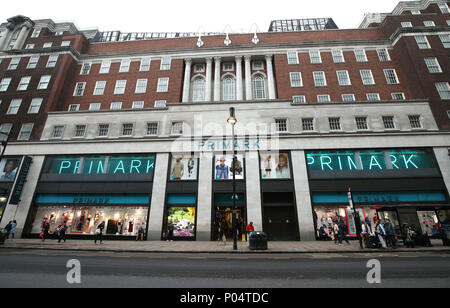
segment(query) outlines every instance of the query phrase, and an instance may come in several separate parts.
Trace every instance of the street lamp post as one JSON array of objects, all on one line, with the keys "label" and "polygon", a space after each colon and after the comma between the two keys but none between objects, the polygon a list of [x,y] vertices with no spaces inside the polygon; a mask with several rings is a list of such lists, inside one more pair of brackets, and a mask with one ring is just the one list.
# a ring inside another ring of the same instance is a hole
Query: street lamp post
[{"label": "street lamp post", "polygon": [[357,238],[359,242],[361,250],[362,249],[363,249],[361,234],[361,222],[359,214],[359,212],[357,212],[351,191],[351,189],[349,186],[348,195],[350,203],[353,208],[354,215],[355,227],[357,235]]},{"label": "street lamp post", "polygon": [[233,150],[232,173],[232,188],[233,192],[232,193],[233,205],[232,218],[233,246],[233,250],[237,250],[237,221],[236,217],[237,213],[236,204],[236,190],[235,171],[236,157],[235,140],[235,136],[234,127],[237,122],[237,120],[235,116],[235,111],[234,107],[231,107],[229,111],[230,111],[230,116],[227,121],[232,127],[232,146]]}]

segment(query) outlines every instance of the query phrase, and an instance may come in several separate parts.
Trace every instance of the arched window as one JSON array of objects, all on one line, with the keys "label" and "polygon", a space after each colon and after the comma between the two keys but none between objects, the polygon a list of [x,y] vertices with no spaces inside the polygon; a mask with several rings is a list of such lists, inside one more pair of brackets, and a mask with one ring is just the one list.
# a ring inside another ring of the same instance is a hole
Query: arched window
[{"label": "arched window", "polygon": [[201,77],[197,77],[199,78],[194,79],[193,84],[193,93],[192,100],[193,102],[197,102],[204,101],[205,99],[205,79]]},{"label": "arched window", "polygon": [[223,79],[223,100],[235,100],[236,98],[236,83],[234,77],[230,76],[228,76]]},{"label": "arched window", "polygon": [[265,81],[264,77],[260,75],[256,75],[253,79],[253,98],[256,99],[264,99],[266,98],[265,91]]}]

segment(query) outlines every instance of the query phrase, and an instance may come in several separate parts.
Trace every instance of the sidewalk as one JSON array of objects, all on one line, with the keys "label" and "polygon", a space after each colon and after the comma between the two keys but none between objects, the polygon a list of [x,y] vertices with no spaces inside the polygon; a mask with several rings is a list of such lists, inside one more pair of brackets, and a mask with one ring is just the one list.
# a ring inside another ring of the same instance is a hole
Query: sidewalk
[{"label": "sidewalk", "polygon": [[47,240],[43,243],[40,239],[16,239],[14,240],[7,240],[4,245],[0,245],[0,253],[2,248],[17,249],[35,249],[54,250],[77,251],[94,251],[117,252],[136,252],[159,253],[341,253],[382,252],[386,253],[393,252],[434,252],[443,251],[450,252],[450,247],[446,247],[442,246],[442,241],[438,240],[432,240],[433,247],[418,247],[411,249],[401,247],[396,249],[367,249],[361,250],[357,241],[351,241],[349,245],[345,244],[341,246],[335,245],[333,241],[327,242],[314,241],[310,242],[269,242],[268,247],[269,249],[265,251],[253,251],[248,249],[248,243],[238,242],[238,251],[233,251],[233,242],[227,242],[227,246],[214,242],[196,242],[176,241],[172,242],[154,241],[106,241],[102,244],[95,245],[93,241],[79,240],[72,240],[65,243],[59,243],[54,240]]}]

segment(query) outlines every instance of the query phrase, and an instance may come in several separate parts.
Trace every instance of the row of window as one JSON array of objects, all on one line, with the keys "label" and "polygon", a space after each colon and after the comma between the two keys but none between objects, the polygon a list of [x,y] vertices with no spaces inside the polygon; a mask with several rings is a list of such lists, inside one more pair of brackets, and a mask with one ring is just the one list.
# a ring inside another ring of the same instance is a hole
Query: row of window
[{"label": "row of window", "polygon": [[[438,3],[438,6],[442,14],[450,14],[450,10],[447,4],[448,3],[442,2],[444,3]],[[413,15],[420,15],[421,13],[421,11],[419,10],[410,10],[410,13]]]},{"label": "row of window", "polygon": [[[38,38],[41,33],[42,29],[35,28],[32,33],[30,37],[33,38]],[[53,33],[55,34],[53,35],[58,36],[62,36],[64,33],[64,31],[58,31]]]},{"label": "row of window", "polygon": [[[22,104],[22,99],[12,99],[6,113],[8,115],[13,115],[18,114],[18,112]],[[43,101],[43,98],[33,98],[31,102],[28,110],[28,114],[38,114]],[[1,99],[0,102],[0,106],[2,102],[2,100]]]},{"label": "row of window", "polygon": [[[367,116],[355,116],[355,126],[357,130],[369,130],[369,124],[368,126]],[[277,132],[282,133],[288,133],[288,119],[276,119],[274,124]],[[338,131],[342,130],[340,117],[329,117],[328,122],[330,131]],[[314,118],[302,118],[301,121],[302,131],[315,131]],[[409,121],[411,129],[422,129],[421,117],[420,115],[408,115]],[[383,125],[385,129],[396,129],[394,118],[394,116],[382,116]]]},{"label": "row of window", "polygon": [[[167,103],[166,100],[156,100],[154,103],[154,107],[157,108],[165,108]],[[133,101],[132,104],[132,109],[140,109],[144,108],[144,101]],[[122,108],[122,102],[112,102],[109,109],[112,110],[121,110]],[[91,103],[89,106],[89,111],[97,111],[101,109],[101,103]],[[79,111],[80,109],[80,104],[72,104],[70,105],[69,106],[68,111],[73,112]]]},{"label": "row of window", "polygon": [[[19,141],[25,141],[29,140],[31,135],[34,124],[32,123],[25,123],[24,125],[23,123],[17,139]],[[7,137],[6,136],[10,134],[11,130],[12,130],[13,124],[9,123],[5,123],[0,125],[0,132],[2,133],[0,139],[4,141]]]},{"label": "row of window", "polygon": [[[404,22],[401,22],[401,27],[406,28],[411,28],[413,27],[412,22],[408,21]],[[426,27],[435,27],[436,25],[434,21],[423,21],[423,25]],[[450,25],[450,20],[447,20],[447,25]]]},{"label": "row of window", "polygon": [[[40,59],[40,56],[31,56],[29,59],[26,69],[35,69],[37,66]],[[53,68],[55,67],[58,60],[59,55],[50,55],[47,61],[46,68]],[[12,58],[8,66],[7,70],[15,70],[17,69],[22,58],[17,57],[19,58]],[[0,62],[1,64],[1,60],[0,58]]]},{"label": "row of window", "polygon": [[[53,46],[53,42],[45,42],[47,43],[43,43],[42,48],[51,48]],[[63,47],[72,45],[71,44],[71,42],[69,41],[62,41],[60,46]],[[33,43],[29,44],[28,43],[25,47],[25,49],[33,49],[35,48],[35,44]]]},{"label": "row of window", "polygon": [[[46,90],[48,87],[51,79],[51,75],[44,75],[40,77],[40,80],[37,87],[38,90]],[[28,86],[31,80],[31,76],[24,76],[26,77],[22,77],[19,83],[17,90],[20,91],[24,91],[28,89]],[[8,89],[11,82],[12,78],[8,77],[4,77],[0,82],[0,92],[6,92]]]},{"label": "row of window", "polygon": [[[311,64],[317,64],[322,63],[321,50],[310,50],[309,52],[310,60]],[[368,62],[368,60],[365,49],[361,48],[359,49],[354,49],[354,54],[357,62]],[[345,63],[345,59],[343,53],[341,49],[333,49],[331,53],[333,58],[334,63]],[[298,53],[297,51],[288,51],[287,56],[288,64],[293,65],[299,64]],[[391,61],[388,50],[384,48],[380,49],[377,49],[377,52],[380,62],[384,62]]]},{"label": "row of window", "polygon": [[[416,35],[414,36],[417,43],[419,49],[431,49],[431,46],[428,40],[426,35]],[[444,48],[450,48],[450,34],[440,34],[439,37],[441,41]]]},{"label": "row of window", "polygon": [[[168,92],[169,82],[169,78],[165,77],[166,78],[159,78],[157,86],[157,92],[160,93]],[[136,87],[135,92],[137,94],[141,94],[146,93],[147,87],[148,79],[138,79],[136,83]],[[127,80],[117,80],[115,85],[114,94],[124,94],[126,89]],[[107,81],[97,81],[94,90],[93,95],[104,95],[105,90]],[[86,86],[86,82],[77,82],[74,91],[73,96],[83,96]]]},{"label": "row of window", "polygon": [[[100,67],[99,74],[109,74],[112,60],[103,60]],[[164,71],[171,69],[171,57],[162,57],[160,66],[160,70]],[[122,59],[119,69],[119,72],[129,72],[130,67],[131,63],[131,59]],[[150,66],[151,58],[143,58],[140,62],[140,71],[150,71]],[[92,67],[92,63],[83,63],[80,73],[80,75],[89,75]]]},{"label": "row of window", "polygon": [[[363,85],[375,85],[375,81],[372,72],[369,68],[365,70],[360,70],[360,73]],[[347,70],[339,70],[341,71],[336,71],[338,82],[340,86],[350,86],[351,84],[349,74]],[[316,87],[323,87],[327,86],[325,72],[321,71],[314,71],[313,74],[314,83]],[[398,84],[400,83],[395,69],[385,69],[384,72],[387,84]],[[290,72],[290,79],[291,87],[303,87],[303,81],[301,72]]]}]

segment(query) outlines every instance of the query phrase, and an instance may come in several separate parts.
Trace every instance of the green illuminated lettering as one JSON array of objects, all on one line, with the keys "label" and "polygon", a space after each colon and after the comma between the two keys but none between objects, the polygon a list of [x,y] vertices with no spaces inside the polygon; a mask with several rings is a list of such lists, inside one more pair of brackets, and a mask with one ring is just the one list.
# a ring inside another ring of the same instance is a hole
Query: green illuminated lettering
[{"label": "green illuminated lettering", "polygon": [[97,174],[103,174],[104,170],[103,161],[99,161],[98,164],[97,170]]},{"label": "green illuminated lettering", "polygon": [[60,174],[61,174],[63,169],[65,169],[70,168],[71,164],[71,162],[69,161],[62,161],[60,166],[59,173]]},{"label": "green illuminated lettering", "polygon": [[307,157],[307,164],[309,165],[313,165],[315,161],[314,157],[313,157],[309,155]]},{"label": "green illuminated lettering", "polygon": [[397,159],[397,157],[393,155],[390,155],[391,160],[391,164],[392,164],[394,168],[399,169],[401,169],[396,165]]},{"label": "green illuminated lettering", "polygon": [[75,164],[75,166],[73,174],[76,174],[79,167],[80,161],[76,161]]},{"label": "green illuminated lettering", "polygon": [[348,158],[349,170],[352,170],[352,165],[356,171],[358,169],[356,164],[352,158],[351,156],[347,156]]},{"label": "green illuminated lettering", "polygon": [[[329,166],[327,167],[331,170],[333,170],[333,169],[330,165],[332,161],[331,157],[327,156],[322,156],[320,157],[321,165],[322,170],[324,170],[324,165]],[[323,158],[327,158],[328,160],[328,162],[324,162]]]},{"label": "green illuminated lettering", "polygon": [[[139,169],[138,169],[141,165],[142,164],[140,160],[132,160],[131,162],[130,173],[133,173],[133,169],[135,169],[138,174],[140,173]],[[135,166],[135,162],[139,163],[137,164],[139,165]]]},{"label": "green illuminated lettering", "polygon": [[378,166],[380,170],[381,169],[382,169],[381,165],[378,162],[375,156],[373,155],[371,155],[370,166],[369,165],[369,170],[372,170],[372,166]]},{"label": "green illuminated lettering", "polygon": [[342,165],[341,158],[342,157],[338,156],[338,159],[340,170],[343,170]]},{"label": "green illuminated lettering", "polygon": [[125,173],[124,165],[122,160],[120,160],[119,164],[117,166],[114,171],[114,174],[116,174],[118,170],[121,170],[124,175]]},{"label": "green illuminated lettering", "polygon": [[416,155],[412,154],[410,154],[408,159],[406,159],[406,155],[401,155],[403,156],[406,168],[410,168],[408,167],[408,163],[412,164],[414,168],[418,169],[419,167],[415,164],[414,163],[413,161],[412,163],[412,158]]},{"label": "green illuminated lettering", "polygon": [[147,161],[147,166],[146,173],[148,173],[152,170],[154,169],[154,162],[150,160]]}]

